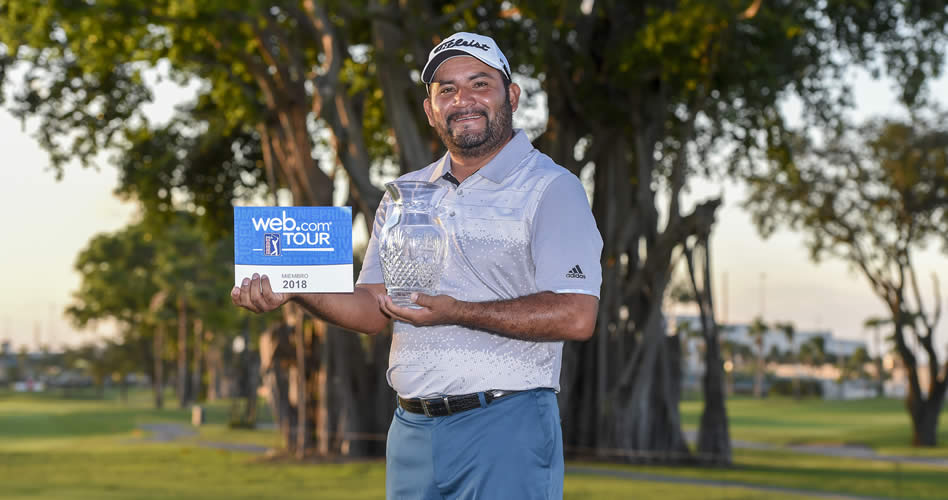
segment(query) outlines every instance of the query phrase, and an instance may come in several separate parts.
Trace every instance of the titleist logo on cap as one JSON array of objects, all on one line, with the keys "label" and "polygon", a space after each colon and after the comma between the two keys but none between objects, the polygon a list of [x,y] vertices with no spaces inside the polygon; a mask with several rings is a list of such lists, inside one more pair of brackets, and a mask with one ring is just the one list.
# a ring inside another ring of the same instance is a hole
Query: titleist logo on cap
[{"label": "titleist logo on cap", "polygon": [[428,84],[432,82],[434,74],[445,61],[451,58],[468,55],[475,58],[487,65],[500,71],[506,80],[510,82],[510,75],[509,64],[494,40],[486,36],[463,32],[458,32],[444,40],[433,48],[429,54],[428,60],[423,69],[421,79],[423,83]]},{"label": "titleist logo on cap", "polygon": [[437,53],[445,49],[456,47],[469,47],[478,48],[487,52],[491,47],[486,44],[482,44],[472,40],[456,39],[448,40],[437,46],[433,51],[433,53]]}]

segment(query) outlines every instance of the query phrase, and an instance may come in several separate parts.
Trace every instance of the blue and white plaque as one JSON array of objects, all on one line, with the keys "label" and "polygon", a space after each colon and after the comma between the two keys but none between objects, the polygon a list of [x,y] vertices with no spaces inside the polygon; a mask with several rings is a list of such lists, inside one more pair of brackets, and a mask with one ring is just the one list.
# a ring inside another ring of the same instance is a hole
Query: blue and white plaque
[{"label": "blue and white plaque", "polygon": [[273,292],[319,293],[353,292],[352,207],[234,207],[235,246],[235,285],[239,287],[244,278],[249,278],[255,273],[268,276]]}]

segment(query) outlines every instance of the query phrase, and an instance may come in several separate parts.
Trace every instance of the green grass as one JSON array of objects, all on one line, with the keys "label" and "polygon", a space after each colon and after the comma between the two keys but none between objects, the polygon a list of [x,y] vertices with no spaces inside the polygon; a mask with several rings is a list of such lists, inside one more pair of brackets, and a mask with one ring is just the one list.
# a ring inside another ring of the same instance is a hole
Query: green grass
[{"label": "green grass", "polygon": [[594,476],[567,475],[564,486],[564,500],[606,499],[612,500],[621,499],[636,499],[689,500],[693,499],[714,500],[812,500],[812,497],[789,494],[757,491],[736,487],[713,487],[650,482]]},{"label": "green grass", "polygon": [[[118,401],[61,400],[47,395],[14,396],[0,394],[0,482],[3,498],[18,499],[238,499],[265,498],[298,499],[384,499],[384,464],[380,461],[344,464],[294,464],[268,462],[252,454],[209,449],[197,446],[196,440],[276,443],[278,439],[274,431],[231,430],[225,426],[228,410],[227,403],[209,404],[208,425],[201,426],[199,436],[168,444],[148,442],[137,426],[146,423],[168,421],[187,422],[188,411],[172,409],[157,411],[147,407],[147,397],[135,397],[127,406]],[[703,498],[726,500],[768,498],[790,500],[801,498],[793,495],[778,495],[737,488],[715,488],[647,482],[582,475],[569,475],[565,485],[567,499],[660,498],[674,499]]]},{"label": "green grass", "polygon": [[[230,407],[226,401],[207,405],[208,424],[201,427],[197,436],[166,444],[148,441],[137,426],[157,422],[189,422],[190,411],[174,409],[152,410],[148,392],[134,393],[126,405],[109,393],[109,400],[61,399],[52,395],[14,395],[0,392],[0,497],[7,499],[219,499],[268,498],[384,499],[384,464],[380,461],[340,464],[272,463],[257,455],[200,447],[199,441],[279,445],[279,438],[274,430],[232,430],[226,426]],[[735,468],[717,469],[596,464],[600,468],[645,474],[731,481],[788,488],[911,499],[941,499],[948,482],[948,469],[849,459],[828,458],[777,451],[735,451]],[[878,443],[898,439],[898,407],[881,401],[862,406],[843,403],[735,400],[729,403],[735,437],[773,442],[831,442],[830,437],[855,431],[874,436]],[[720,500],[755,499],[791,500],[805,497],[732,487],[687,485],[568,473],[565,484],[566,499],[662,498],[671,500],[697,498]],[[701,404],[685,403],[683,410],[687,422],[694,426]],[[266,406],[260,406],[261,417],[268,413]]]},{"label": "green grass", "polygon": [[[145,436],[137,428],[143,424],[166,422],[190,424],[191,409],[179,409],[172,397],[166,397],[166,408],[156,411],[151,405],[151,393],[146,391],[131,392],[128,403],[120,401],[116,393],[110,392],[105,399],[63,399],[51,394],[0,394],[0,444],[0,449],[36,449],[59,444],[64,439],[68,440],[125,435],[140,439]],[[217,401],[204,404],[206,424],[200,427],[196,435],[181,440],[193,444],[199,441],[224,442],[272,447],[280,447],[280,436],[272,430],[229,429],[231,405],[230,401]],[[259,423],[264,424],[272,422],[269,409],[262,400],[258,405]]]},{"label": "green grass", "polygon": [[[901,400],[885,399],[873,399],[849,401],[827,401],[815,399],[797,400],[777,397],[760,400],[745,398],[730,398],[727,403],[731,435],[734,439],[782,445],[858,445],[871,447],[881,454],[916,456],[948,457],[948,411],[942,412],[939,428],[938,448],[911,448],[911,429],[909,417]],[[683,423],[686,428],[697,429],[703,405],[702,401],[686,401],[681,404]]]},{"label": "green grass", "polygon": [[106,498],[138,499],[295,498],[335,498],[374,499],[384,497],[383,480],[384,468],[374,464],[323,465],[318,466],[262,464],[253,462],[247,454],[214,450],[179,444],[132,444],[116,439],[96,443],[86,442],[41,453],[0,454],[0,476],[10,473],[3,481],[5,498],[54,499],[83,499]]},{"label": "green grass", "polygon": [[619,470],[647,474],[682,477],[765,485],[804,490],[825,491],[858,495],[904,499],[943,499],[948,482],[948,469],[941,467],[867,460],[828,457],[779,451],[735,450],[735,466],[731,468],[675,467],[600,464],[596,466]]},{"label": "green grass", "polygon": [[[39,500],[70,499],[257,499],[262,498],[301,499],[384,499],[384,464],[378,462],[335,465],[297,465],[256,463],[241,454],[170,445],[124,448],[112,445],[82,450],[73,450],[39,456],[34,454],[0,455],[0,470],[11,474],[3,479],[3,498]],[[669,500],[699,498],[718,500],[760,499],[791,500],[804,498],[796,495],[778,495],[736,488],[714,488],[634,481],[592,476],[568,476],[565,485],[566,499],[663,498]]]}]

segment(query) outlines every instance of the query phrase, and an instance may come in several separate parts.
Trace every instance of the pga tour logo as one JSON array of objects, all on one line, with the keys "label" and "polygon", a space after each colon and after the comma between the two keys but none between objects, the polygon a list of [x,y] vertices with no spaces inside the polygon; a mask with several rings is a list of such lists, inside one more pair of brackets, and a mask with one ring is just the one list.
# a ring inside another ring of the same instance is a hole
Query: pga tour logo
[{"label": "pga tour logo", "polygon": [[280,239],[280,234],[276,233],[264,233],[264,256],[281,256]]}]

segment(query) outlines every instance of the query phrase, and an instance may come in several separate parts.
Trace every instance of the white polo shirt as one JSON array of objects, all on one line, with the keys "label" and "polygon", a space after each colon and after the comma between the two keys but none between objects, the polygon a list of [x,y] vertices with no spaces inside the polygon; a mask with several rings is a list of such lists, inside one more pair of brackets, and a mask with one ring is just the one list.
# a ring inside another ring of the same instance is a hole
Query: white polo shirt
[{"label": "white polo shirt", "polygon": [[[403,175],[399,180],[429,180],[449,189],[440,202],[444,215],[441,219],[449,239],[448,254],[438,290],[457,299],[476,302],[511,299],[544,291],[600,295],[602,241],[582,186],[577,177],[534,148],[522,130],[517,130],[514,137],[490,162],[458,185],[451,174],[449,155],[423,169]],[[523,390],[542,387],[558,390],[563,342],[535,342],[512,339],[490,332],[453,325],[417,327],[396,320],[387,374],[388,383],[404,398],[467,394],[489,390]],[[378,252],[378,238],[393,203],[386,193],[379,207],[358,284],[384,283]]]}]

